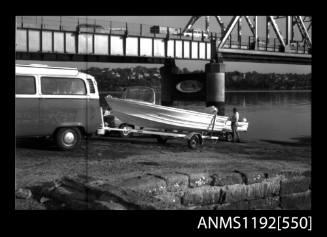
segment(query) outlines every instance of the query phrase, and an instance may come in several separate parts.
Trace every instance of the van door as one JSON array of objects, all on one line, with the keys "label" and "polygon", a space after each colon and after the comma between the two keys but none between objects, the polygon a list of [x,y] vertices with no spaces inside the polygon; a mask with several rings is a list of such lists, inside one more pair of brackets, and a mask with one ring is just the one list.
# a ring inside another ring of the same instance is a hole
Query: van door
[{"label": "van door", "polygon": [[87,80],[89,88],[89,97],[87,109],[88,115],[88,120],[87,133],[92,134],[90,133],[95,133],[101,123],[101,117],[102,115],[100,109],[100,102],[98,90],[97,85],[95,80],[91,78],[87,78]]},{"label": "van door", "polygon": [[30,136],[39,136],[39,96],[37,92],[36,81],[36,77],[28,75],[16,75],[15,80],[15,132],[17,137]]},{"label": "van door", "polygon": [[60,127],[81,127],[85,128],[87,119],[87,114],[86,110],[87,104],[87,99],[86,86],[84,80],[77,78],[53,77],[44,76],[40,78],[41,88],[40,111],[40,129],[43,135],[52,135],[55,130]]}]

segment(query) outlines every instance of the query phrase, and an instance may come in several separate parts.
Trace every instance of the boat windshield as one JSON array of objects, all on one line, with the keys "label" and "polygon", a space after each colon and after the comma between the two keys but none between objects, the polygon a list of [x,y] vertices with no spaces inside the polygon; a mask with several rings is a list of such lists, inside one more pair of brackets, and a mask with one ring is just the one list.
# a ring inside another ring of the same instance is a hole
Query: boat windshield
[{"label": "boat windshield", "polygon": [[134,100],[147,102],[155,104],[155,93],[154,89],[147,87],[127,87],[129,88],[125,88],[125,89],[122,96],[123,99],[129,99]]}]

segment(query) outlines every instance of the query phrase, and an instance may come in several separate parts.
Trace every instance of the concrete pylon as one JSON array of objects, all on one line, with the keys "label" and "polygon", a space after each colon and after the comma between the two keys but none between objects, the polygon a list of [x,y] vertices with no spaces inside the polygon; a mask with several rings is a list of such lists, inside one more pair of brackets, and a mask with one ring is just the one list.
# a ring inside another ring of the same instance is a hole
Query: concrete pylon
[{"label": "concrete pylon", "polygon": [[214,106],[218,108],[218,115],[225,115],[225,64],[223,63],[218,63],[212,62],[205,65],[206,81],[206,106]]},{"label": "concrete pylon", "polygon": [[164,105],[172,105],[173,101],[173,92],[175,84],[174,83],[174,74],[178,74],[178,68],[176,67],[174,59],[167,59],[164,66],[160,68],[161,80],[161,104]]}]

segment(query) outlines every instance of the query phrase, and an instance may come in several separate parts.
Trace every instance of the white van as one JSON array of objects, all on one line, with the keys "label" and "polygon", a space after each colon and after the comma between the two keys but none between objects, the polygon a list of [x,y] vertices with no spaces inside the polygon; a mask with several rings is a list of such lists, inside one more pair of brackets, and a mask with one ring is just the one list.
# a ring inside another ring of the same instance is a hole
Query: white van
[{"label": "white van", "polygon": [[64,150],[71,150],[79,145],[82,137],[95,133],[98,127],[101,123],[101,117],[99,95],[96,81],[93,76],[78,71],[77,68],[57,67],[52,67],[45,65],[34,64],[28,65],[20,65],[16,64],[15,89],[15,107],[16,137],[53,137],[60,148]]}]

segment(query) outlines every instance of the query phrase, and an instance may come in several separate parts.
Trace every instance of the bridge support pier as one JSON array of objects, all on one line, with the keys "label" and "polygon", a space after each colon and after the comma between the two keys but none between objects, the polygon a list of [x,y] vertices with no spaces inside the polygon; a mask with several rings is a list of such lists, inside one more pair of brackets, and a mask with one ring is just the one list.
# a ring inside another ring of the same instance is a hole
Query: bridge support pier
[{"label": "bridge support pier", "polygon": [[212,106],[212,105],[218,108],[218,115],[220,115],[224,116],[225,114],[225,64],[220,62],[221,63],[212,62],[205,65],[206,81],[206,106]]},{"label": "bridge support pier", "polygon": [[174,77],[173,79],[174,74],[177,74],[178,70],[174,59],[166,59],[165,62],[164,66],[160,68],[161,80],[161,104],[165,106],[172,105],[173,101],[174,83]]}]

